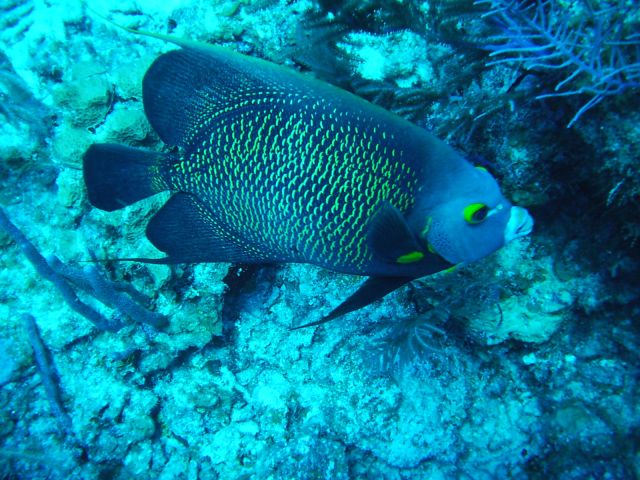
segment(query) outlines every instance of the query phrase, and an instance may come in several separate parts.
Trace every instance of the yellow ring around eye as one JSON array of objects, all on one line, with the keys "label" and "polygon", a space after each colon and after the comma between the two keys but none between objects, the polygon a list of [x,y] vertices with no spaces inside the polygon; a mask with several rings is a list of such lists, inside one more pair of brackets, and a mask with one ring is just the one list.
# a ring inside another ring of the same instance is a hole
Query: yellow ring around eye
[{"label": "yellow ring around eye", "polygon": [[488,174],[488,170],[485,167],[481,166],[475,166],[475,168],[481,171],[487,172]]},{"label": "yellow ring around eye", "polygon": [[472,203],[464,208],[463,212],[463,216],[466,222],[472,224],[477,224],[482,222],[486,217],[489,209],[485,204],[481,203]]}]

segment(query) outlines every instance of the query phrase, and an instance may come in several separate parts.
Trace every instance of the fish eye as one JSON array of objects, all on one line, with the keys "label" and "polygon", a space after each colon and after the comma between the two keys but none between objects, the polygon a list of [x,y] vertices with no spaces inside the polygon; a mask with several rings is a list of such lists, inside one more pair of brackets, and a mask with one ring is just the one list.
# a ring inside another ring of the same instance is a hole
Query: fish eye
[{"label": "fish eye", "polygon": [[487,205],[480,203],[472,203],[464,208],[463,213],[464,218],[467,223],[472,224],[477,224],[482,222],[487,216],[489,212],[489,209]]}]

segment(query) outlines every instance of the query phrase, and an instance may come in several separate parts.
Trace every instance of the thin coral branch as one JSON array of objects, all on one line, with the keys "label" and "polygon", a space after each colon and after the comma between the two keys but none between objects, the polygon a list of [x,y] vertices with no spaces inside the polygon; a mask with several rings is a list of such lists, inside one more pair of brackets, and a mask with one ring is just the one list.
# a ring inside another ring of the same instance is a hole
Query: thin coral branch
[{"label": "thin coral branch", "polygon": [[17,227],[12,223],[4,210],[0,206],[0,229],[3,229],[12,239],[31,263],[38,273],[44,278],[52,283],[60,293],[67,304],[75,311],[90,321],[101,330],[116,331],[124,326],[119,322],[108,319],[92,308],[81,301],[66,280],[52,269],[44,257],[39,253],[35,247]]},{"label": "thin coral branch", "polygon": [[94,265],[81,269],[62,263],[56,256],[49,257],[49,263],[53,270],[64,278],[73,283],[79,288],[90,294],[103,304],[124,314],[136,322],[150,325],[157,329],[165,328],[168,320],[164,315],[148,310],[140,305],[149,303],[150,299],[127,284],[118,284],[107,279]]},{"label": "thin coral branch", "polygon": [[77,296],[72,286],[83,290],[105,305],[136,322],[150,325],[158,329],[164,328],[168,322],[166,316],[149,310],[142,305],[149,303],[149,299],[129,285],[116,283],[109,280],[94,266],[82,269],[65,264],[53,255],[48,260],[43,257],[26,237],[10,220],[4,210],[0,207],[0,229],[4,229],[15,242],[42,277],[53,283],[69,306],[78,313],[89,320],[101,330],[116,331],[125,326],[120,319],[109,319],[81,301]]},{"label": "thin coral branch", "polygon": [[[62,398],[62,389],[60,383],[60,378],[51,353],[43,341],[40,330],[34,317],[29,314],[23,314],[22,319],[27,335],[27,339],[33,350],[34,361],[53,415],[66,444],[75,448],[73,454],[76,459],[80,458],[84,454],[86,454],[87,446],[78,437],[73,428],[71,417],[65,408]],[[26,452],[22,452],[20,456],[23,459]]]},{"label": "thin coral branch", "polygon": [[43,342],[38,326],[34,317],[29,314],[24,314],[22,318],[27,333],[27,337],[33,351],[35,363],[53,414],[57,421],[61,432],[64,436],[69,437],[74,436],[71,419],[65,409],[62,400],[59,376],[50,352]]}]

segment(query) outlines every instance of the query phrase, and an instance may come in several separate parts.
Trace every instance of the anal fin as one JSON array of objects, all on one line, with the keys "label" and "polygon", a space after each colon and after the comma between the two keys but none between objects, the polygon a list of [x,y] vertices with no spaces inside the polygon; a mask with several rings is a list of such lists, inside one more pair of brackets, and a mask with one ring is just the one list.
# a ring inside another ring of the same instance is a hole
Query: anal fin
[{"label": "anal fin", "polygon": [[213,262],[256,263],[264,260],[248,253],[249,249],[219,220],[215,216],[202,202],[192,195],[185,193],[176,193],[167,202],[151,219],[146,230],[147,237],[155,247],[167,254],[167,258],[162,263],[190,263]]},{"label": "anal fin", "polygon": [[331,312],[320,320],[291,328],[291,330],[295,330],[307,327],[323,324],[335,319],[343,315],[362,308],[383,297],[405,284],[413,280],[415,277],[370,277],[349,297]]}]

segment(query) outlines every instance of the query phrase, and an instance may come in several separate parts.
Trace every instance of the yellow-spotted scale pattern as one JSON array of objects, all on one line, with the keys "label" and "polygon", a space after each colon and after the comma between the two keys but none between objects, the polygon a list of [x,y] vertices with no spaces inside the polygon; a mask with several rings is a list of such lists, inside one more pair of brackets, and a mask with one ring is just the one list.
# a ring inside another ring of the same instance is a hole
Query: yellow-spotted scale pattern
[{"label": "yellow-spotted scale pattern", "polygon": [[285,92],[276,85],[272,87],[235,89],[233,95],[204,95],[201,100],[206,107],[198,108],[201,121],[191,129],[188,142],[192,145],[164,176],[171,189],[189,192],[204,200],[211,209],[210,222],[218,232],[236,244],[250,257],[256,260],[309,262],[345,272],[361,272],[373,259],[367,245],[367,227],[381,202],[388,202],[402,212],[412,207],[417,187],[417,175],[406,165],[402,150],[393,147],[394,134],[386,132],[375,120],[362,113],[339,109],[329,101],[294,91]]}]

